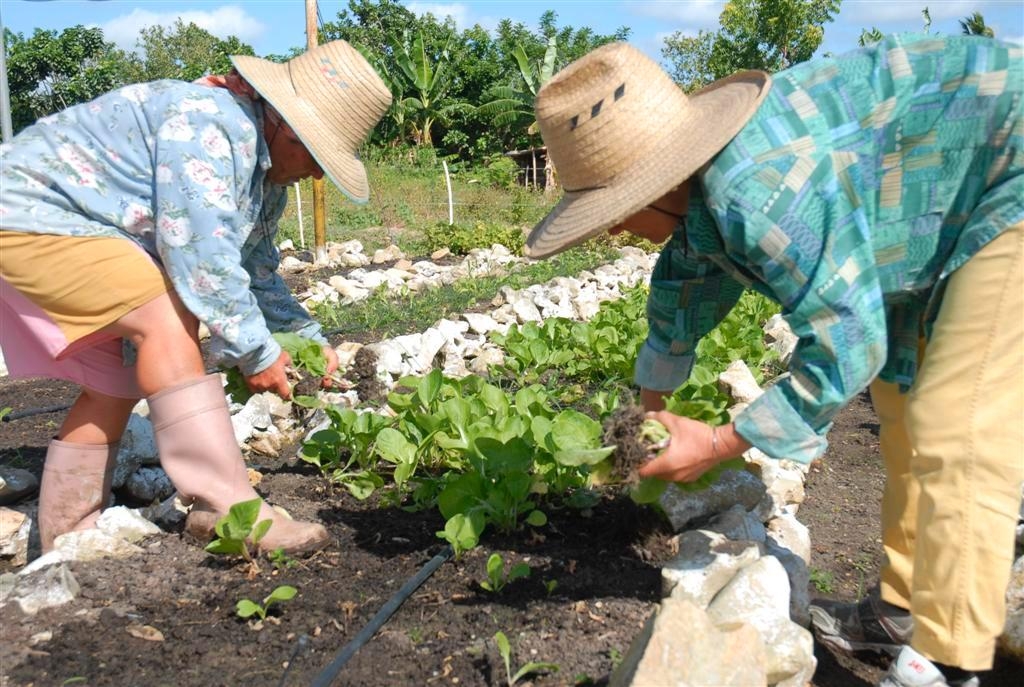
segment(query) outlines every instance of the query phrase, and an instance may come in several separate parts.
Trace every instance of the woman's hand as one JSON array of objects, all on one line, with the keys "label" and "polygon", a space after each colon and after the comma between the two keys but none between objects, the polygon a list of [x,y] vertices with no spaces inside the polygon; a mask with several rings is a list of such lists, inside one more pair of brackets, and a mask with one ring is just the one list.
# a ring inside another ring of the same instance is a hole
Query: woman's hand
[{"label": "woman's hand", "polygon": [[669,445],[657,456],[639,469],[639,475],[644,478],[655,477],[670,482],[688,482],[697,480],[702,474],[716,465],[721,459],[714,455],[713,446],[713,431],[712,426],[664,411],[647,414],[650,418],[662,423],[669,431],[671,438]]},{"label": "woman's hand", "polygon": [[250,376],[245,376],[245,380],[249,390],[256,394],[265,391],[271,391],[285,399],[291,399],[291,388],[288,378],[287,369],[291,364],[291,358],[289,354],[282,350],[277,359],[267,368]]},{"label": "woman's hand", "polygon": [[334,384],[332,377],[339,367],[339,360],[336,352],[332,346],[324,344],[322,347],[323,354],[326,360],[326,371],[321,383],[322,388],[331,388]]},{"label": "woman's hand", "polygon": [[741,455],[752,446],[735,432],[733,424],[713,428],[709,425],[665,411],[648,413],[649,417],[662,423],[669,431],[671,438],[669,445],[657,456],[639,469],[639,475],[644,478],[653,477],[672,482],[691,482],[696,480],[711,468],[728,459]]}]

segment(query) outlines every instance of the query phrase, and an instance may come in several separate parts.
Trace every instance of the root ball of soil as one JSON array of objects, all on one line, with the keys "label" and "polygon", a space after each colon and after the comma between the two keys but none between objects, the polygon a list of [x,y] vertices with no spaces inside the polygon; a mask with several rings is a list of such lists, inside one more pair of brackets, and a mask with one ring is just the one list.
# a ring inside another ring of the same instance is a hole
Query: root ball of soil
[{"label": "root ball of soil", "polygon": [[649,448],[640,439],[642,425],[645,420],[645,411],[639,406],[630,405],[621,407],[612,413],[605,421],[603,440],[605,445],[615,445],[617,450],[611,455],[612,467],[611,477],[613,481],[629,484],[636,484],[639,480],[638,469],[649,457]]}]

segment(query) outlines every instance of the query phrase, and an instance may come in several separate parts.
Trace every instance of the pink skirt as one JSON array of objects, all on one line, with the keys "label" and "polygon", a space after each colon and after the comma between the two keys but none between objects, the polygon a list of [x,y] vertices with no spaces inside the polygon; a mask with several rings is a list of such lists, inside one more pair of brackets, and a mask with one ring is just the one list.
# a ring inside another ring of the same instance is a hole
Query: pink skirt
[{"label": "pink skirt", "polygon": [[62,379],[109,396],[130,399],[138,399],[144,397],[136,381],[135,367],[124,365],[121,338],[99,335],[76,341],[73,350],[68,350],[68,343],[61,330],[46,313],[0,277],[0,344],[10,376],[17,378],[40,377]]}]

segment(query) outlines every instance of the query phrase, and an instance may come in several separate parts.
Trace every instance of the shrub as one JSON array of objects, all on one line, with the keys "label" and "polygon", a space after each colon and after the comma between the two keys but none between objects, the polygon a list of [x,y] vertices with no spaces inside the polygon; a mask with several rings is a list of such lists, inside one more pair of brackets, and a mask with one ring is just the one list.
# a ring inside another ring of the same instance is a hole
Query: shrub
[{"label": "shrub", "polygon": [[457,223],[449,226],[446,222],[437,222],[424,231],[427,244],[431,251],[447,247],[456,255],[465,255],[475,248],[487,248],[496,243],[505,246],[513,254],[522,255],[525,239],[522,231],[514,226],[477,222],[472,225]]}]

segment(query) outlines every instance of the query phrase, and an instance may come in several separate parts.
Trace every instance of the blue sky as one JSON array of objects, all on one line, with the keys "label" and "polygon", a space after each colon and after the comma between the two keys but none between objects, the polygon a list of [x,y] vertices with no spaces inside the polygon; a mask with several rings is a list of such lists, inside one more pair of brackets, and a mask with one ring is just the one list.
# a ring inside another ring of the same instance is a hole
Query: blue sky
[{"label": "blue sky", "polygon": [[[304,0],[178,0],[172,3],[158,0],[0,0],[0,20],[6,28],[29,36],[35,28],[58,30],[78,24],[101,26],[107,38],[130,50],[141,28],[156,23],[170,25],[178,18],[194,22],[217,36],[235,35],[252,46],[258,55],[287,52],[290,47],[305,45]],[[606,34],[623,25],[632,29],[630,42],[659,61],[664,38],[677,30],[691,35],[702,29],[715,30],[724,0],[656,0],[636,1],[614,0],[464,0],[460,2],[423,2],[407,0],[403,3],[416,13],[432,12],[437,16],[451,15],[461,29],[477,23],[490,30],[504,17],[535,27],[540,14],[549,8],[557,12],[560,25],[587,26]],[[1000,38],[1024,43],[1024,2],[1017,0],[843,0],[838,18],[827,26],[823,49],[837,53],[854,47],[862,29],[873,25],[886,32],[923,29],[921,10],[928,6],[932,19],[931,32],[960,33],[958,20],[978,10]],[[332,21],[348,2],[320,0],[320,14],[324,21]]]}]

